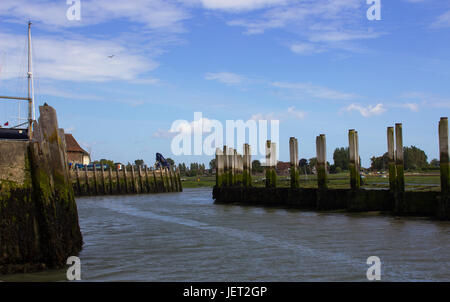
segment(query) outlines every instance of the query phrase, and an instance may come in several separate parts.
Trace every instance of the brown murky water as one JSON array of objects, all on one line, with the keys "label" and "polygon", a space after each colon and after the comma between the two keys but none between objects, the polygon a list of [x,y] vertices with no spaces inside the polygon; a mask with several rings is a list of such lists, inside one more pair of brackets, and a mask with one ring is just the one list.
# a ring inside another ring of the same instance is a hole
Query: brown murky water
[{"label": "brown murky water", "polygon": [[[81,256],[82,280],[89,281],[367,281],[366,272],[369,266],[365,263],[369,256],[378,256],[381,260],[381,281],[450,281],[450,222],[440,222],[417,218],[403,218],[366,213],[355,214],[343,213],[324,213],[309,211],[212,204],[211,189],[186,189],[183,193],[131,196],[81,198],[77,200],[81,227],[85,243]],[[34,274],[2,276],[2,280],[42,281],[65,280],[65,270]]]}]

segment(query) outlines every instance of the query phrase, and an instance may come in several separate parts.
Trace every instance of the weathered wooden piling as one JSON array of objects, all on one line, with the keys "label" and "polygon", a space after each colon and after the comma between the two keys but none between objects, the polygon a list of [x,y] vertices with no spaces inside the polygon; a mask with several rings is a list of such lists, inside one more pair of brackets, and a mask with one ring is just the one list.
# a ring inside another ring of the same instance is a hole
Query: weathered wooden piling
[{"label": "weathered wooden piling", "polygon": [[449,151],[449,140],[448,117],[441,117],[439,124],[439,138],[440,160],[440,168],[441,188],[441,192],[445,194],[450,194],[450,174]]},{"label": "weathered wooden piling", "polygon": [[134,193],[138,193],[138,191],[136,183],[135,172],[134,167],[135,166],[131,165],[131,175],[132,191]]},{"label": "weathered wooden piling", "polygon": [[148,173],[148,167],[146,164],[144,167],[145,175],[146,191],[148,193],[152,192],[151,191],[151,187]]},{"label": "weathered wooden piling", "polygon": [[222,151],[220,148],[216,148],[216,185],[219,186],[223,186],[224,176],[224,156]]},{"label": "weathered wooden piling", "polygon": [[326,150],[326,139],[325,134],[320,134],[320,135],[316,137],[316,143],[317,165],[317,177],[318,185],[319,189],[326,189],[328,188],[327,179],[327,171]]},{"label": "weathered wooden piling", "polygon": [[153,181],[153,186],[154,192],[159,192],[159,189],[157,179],[156,172],[154,168],[152,169]]},{"label": "weathered wooden piling", "polygon": [[89,195],[90,193],[89,181],[88,174],[87,165],[84,165],[85,179],[85,186],[86,194]]},{"label": "weathered wooden piling", "polygon": [[396,148],[395,152],[396,162],[396,188],[398,192],[404,192],[405,190],[404,170],[403,147],[402,129],[402,125],[401,123],[397,123],[396,125],[395,123],[395,134]]},{"label": "weathered wooden piling", "polygon": [[277,179],[276,170],[276,161],[277,163],[276,154],[276,143],[273,143],[269,140],[267,140],[266,145],[266,177],[266,187],[269,188],[275,188],[276,186]]},{"label": "weathered wooden piling", "polygon": [[102,193],[105,194],[106,194],[106,188],[105,179],[104,170],[104,166],[105,165],[101,164],[101,171],[102,185],[102,189],[103,189]]},{"label": "weathered wooden piling", "polygon": [[93,171],[94,187],[94,191],[97,196],[99,193],[98,186],[96,169],[96,165],[94,163],[93,166]]},{"label": "weathered wooden piling", "polygon": [[125,189],[125,193],[127,193],[128,195],[129,191],[128,185],[127,172],[127,166],[124,166],[123,169],[124,181]]},{"label": "weathered wooden piling", "polygon": [[161,183],[161,192],[167,192],[167,187],[165,183],[165,179],[163,175],[163,168],[161,167],[160,166],[159,171]]},{"label": "weathered wooden piling", "polygon": [[234,162],[233,155],[234,157],[234,152],[232,148],[227,148],[227,168],[228,172],[227,179],[227,184],[228,186],[232,186],[233,185],[234,177],[234,168],[233,166]]},{"label": "weathered wooden piling", "polygon": [[112,167],[109,167],[108,171],[109,183],[109,193],[112,194],[113,194],[113,187],[112,172]]},{"label": "weathered wooden piling", "polygon": [[391,191],[395,193],[396,187],[396,170],[394,144],[394,128],[392,127],[387,127],[387,138],[388,154],[388,158],[389,180],[389,186]]},{"label": "weathered wooden piling", "polygon": [[351,189],[356,190],[360,188],[360,179],[358,169],[358,154],[357,133],[354,129],[350,129],[348,134],[349,142],[349,161],[350,179],[350,183]]},{"label": "weathered wooden piling", "polygon": [[296,138],[295,137],[291,137],[289,141],[290,161],[290,182],[291,188],[299,188],[300,184],[299,166],[298,153],[298,142]]},{"label": "weathered wooden piling", "polygon": [[79,170],[78,166],[75,167],[76,181],[77,193],[78,195],[82,194],[81,189],[80,181],[79,176]]},{"label": "weathered wooden piling", "polygon": [[116,167],[116,189],[119,194],[121,193],[121,187],[119,173],[119,169],[120,168]]},{"label": "weathered wooden piling", "polygon": [[138,173],[139,185],[140,189],[139,187],[139,192],[143,193],[144,191],[145,193],[145,188],[143,184],[142,175],[142,170],[141,165],[138,165]]},{"label": "weathered wooden piling", "polygon": [[252,174],[251,165],[251,148],[249,144],[244,144],[243,153],[244,151],[243,158],[243,173],[242,171],[243,177],[243,183],[244,187],[250,187],[252,184],[252,179],[251,172]]},{"label": "weathered wooden piling", "polygon": [[177,168],[177,179],[179,188],[179,192],[182,192],[183,190],[181,181],[180,170],[181,169]]}]

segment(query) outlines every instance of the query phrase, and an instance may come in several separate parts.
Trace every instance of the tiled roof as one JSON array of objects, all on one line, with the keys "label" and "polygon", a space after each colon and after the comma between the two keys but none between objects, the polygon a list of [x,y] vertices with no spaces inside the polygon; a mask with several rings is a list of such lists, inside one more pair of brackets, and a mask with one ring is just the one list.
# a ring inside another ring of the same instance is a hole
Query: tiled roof
[{"label": "tiled roof", "polygon": [[85,150],[81,148],[77,141],[75,139],[72,134],[65,134],[65,136],[66,148],[68,152],[81,152],[87,154],[89,153],[85,151]]}]

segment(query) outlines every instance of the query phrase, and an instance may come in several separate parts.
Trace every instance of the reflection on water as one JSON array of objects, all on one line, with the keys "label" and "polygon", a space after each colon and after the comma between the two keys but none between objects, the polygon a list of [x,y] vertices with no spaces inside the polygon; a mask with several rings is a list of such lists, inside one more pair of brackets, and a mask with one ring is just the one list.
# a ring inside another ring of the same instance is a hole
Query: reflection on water
[{"label": "reflection on water", "polygon": [[[85,243],[81,256],[82,280],[121,281],[366,281],[366,259],[370,256],[378,256],[382,262],[382,280],[387,281],[450,281],[450,223],[416,218],[403,218],[384,216],[372,213],[329,213],[284,209],[212,204],[210,189],[187,189],[181,193],[149,195],[82,198],[77,200],[81,227]],[[66,279],[64,270],[37,274],[2,276],[1,280],[28,280],[45,281]]]}]

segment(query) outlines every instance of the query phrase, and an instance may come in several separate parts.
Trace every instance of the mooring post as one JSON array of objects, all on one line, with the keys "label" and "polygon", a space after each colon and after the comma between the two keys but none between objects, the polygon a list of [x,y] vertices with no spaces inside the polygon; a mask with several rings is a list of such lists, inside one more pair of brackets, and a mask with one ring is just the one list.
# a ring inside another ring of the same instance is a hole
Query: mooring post
[{"label": "mooring post", "polygon": [[75,166],[76,181],[77,185],[77,191],[78,195],[82,195],[81,190],[79,175],[79,171],[78,166]]},{"label": "mooring post", "polygon": [[245,187],[250,187],[252,183],[251,174],[251,149],[249,144],[244,144],[244,148],[243,149],[244,153],[243,158],[243,183]]},{"label": "mooring post", "polygon": [[149,193],[151,192],[150,185],[150,183],[148,173],[148,166],[146,165],[144,166],[145,176],[145,180],[146,186],[145,184],[146,190],[146,192]]},{"label": "mooring post", "polygon": [[403,192],[405,191],[404,168],[403,147],[402,130],[402,124],[400,123],[396,123],[395,126],[395,134],[396,148],[395,152],[396,162],[396,188],[399,192]]},{"label": "mooring post", "polygon": [[98,185],[96,171],[96,165],[97,164],[93,163],[93,174],[94,182],[95,194],[97,195],[99,194]]},{"label": "mooring post", "polygon": [[112,194],[113,194],[113,188],[112,173],[112,168],[113,167],[109,166],[109,174],[108,172],[109,176],[108,174],[109,178],[109,193]]},{"label": "mooring post", "polygon": [[360,169],[361,165],[360,165],[359,146],[359,138],[358,131],[355,131],[355,151],[356,167],[356,171],[357,179],[356,177],[357,188],[360,188],[361,182]]},{"label": "mooring post", "polygon": [[183,190],[182,184],[181,181],[180,170],[181,169],[177,168],[177,177],[179,188],[179,192],[182,192]]},{"label": "mooring post", "polygon": [[86,191],[87,195],[90,195],[90,190],[89,181],[88,172],[87,165],[84,165],[85,177],[85,183]]},{"label": "mooring post", "polygon": [[387,138],[388,154],[388,158],[389,180],[389,184],[390,190],[391,192],[395,192],[396,188],[396,167],[395,163],[394,138],[394,128],[392,127],[387,127]]},{"label": "mooring post", "polygon": [[228,148],[227,150],[228,168],[228,184],[229,186],[233,186],[234,182],[234,152],[232,148]]},{"label": "mooring post", "polygon": [[119,166],[116,166],[116,187],[117,193],[119,193],[120,195],[121,191],[120,179],[119,172]]},{"label": "mooring post", "polygon": [[153,166],[152,170],[153,180],[154,185],[153,186],[153,192],[157,192],[159,191],[158,186],[156,174],[155,168]]},{"label": "mooring post", "polygon": [[290,137],[289,143],[290,159],[290,184],[291,188],[295,189],[299,188],[300,184],[299,176],[299,172],[298,165],[299,167],[298,154],[298,142],[296,138],[294,137]]},{"label": "mooring post", "polygon": [[350,185],[352,190],[354,190],[359,189],[360,185],[358,169],[358,153],[357,148],[358,150],[357,139],[357,133],[354,129],[350,129],[348,134],[349,142],[349,159],[350,181]]},{"label": "mooring post", "polygon": [[216,186],[223,186],[223,182],[224,166],[224,158],[222,150],[220,148],[216,148]]},{"label": "mooring post", "polygon": [[166,191],[166,187],[163,175],[163,170],[161,166],[159,169],[160,178],[161,182],[161,191],[164,192]]},{"label": "mooring post", "polygon": [[105,176],[104,173],[104,167],[102,163],[100,163],[101,165],[101,174],[102,180],[103,194],[106,194]]},{"label": "mooring post", "polygon": [[271,142],[270,140],[267,140],[266,145],[266,187],[269,188],[275,188],[276,186],[277,177],[276,172],[276,144]]},{"label": "mooring post", "polygon": [[173,180],[172,167],[173,166],[169,166],[167,169],[169,177],[170,185],[170,192],[174,192],[175,190],[175,185]]},{"label": "mooring post", "polygon": [[321,189],[327,189],[327,173],[326,152],[326,139],[325,134],[320,134],[320,135],[316,137],[316,143],[317,165],[317,174],[318,188]]},{"label": "mooring post", "polygon": [[141,165],[138,165],[138,172],[139,184],[140,188],[139,191],[140,193],[144,193],[145,192],[142,178],[142,169]]},{"label": "mooring post", "polygon": [[124,165],[123,171],[124,176],[125,192],[127,195],[129,192],[128,188],[127,173],[127,165]]},{"label": "mooring post", "polygon": [[439,124],[439,137],[440,159],[440,166],[441,188],[441,192],[446,194],[450,194],[450,174],[449,151],[449,140],[448,117],[441,117]]},{"label": "mooring post", "polygon": [[174,188],[174,192],[179,192],[178,182],[177,180],[176,169],[176,165],[172,166],[171,167],[171,172],[173,176]]}]

